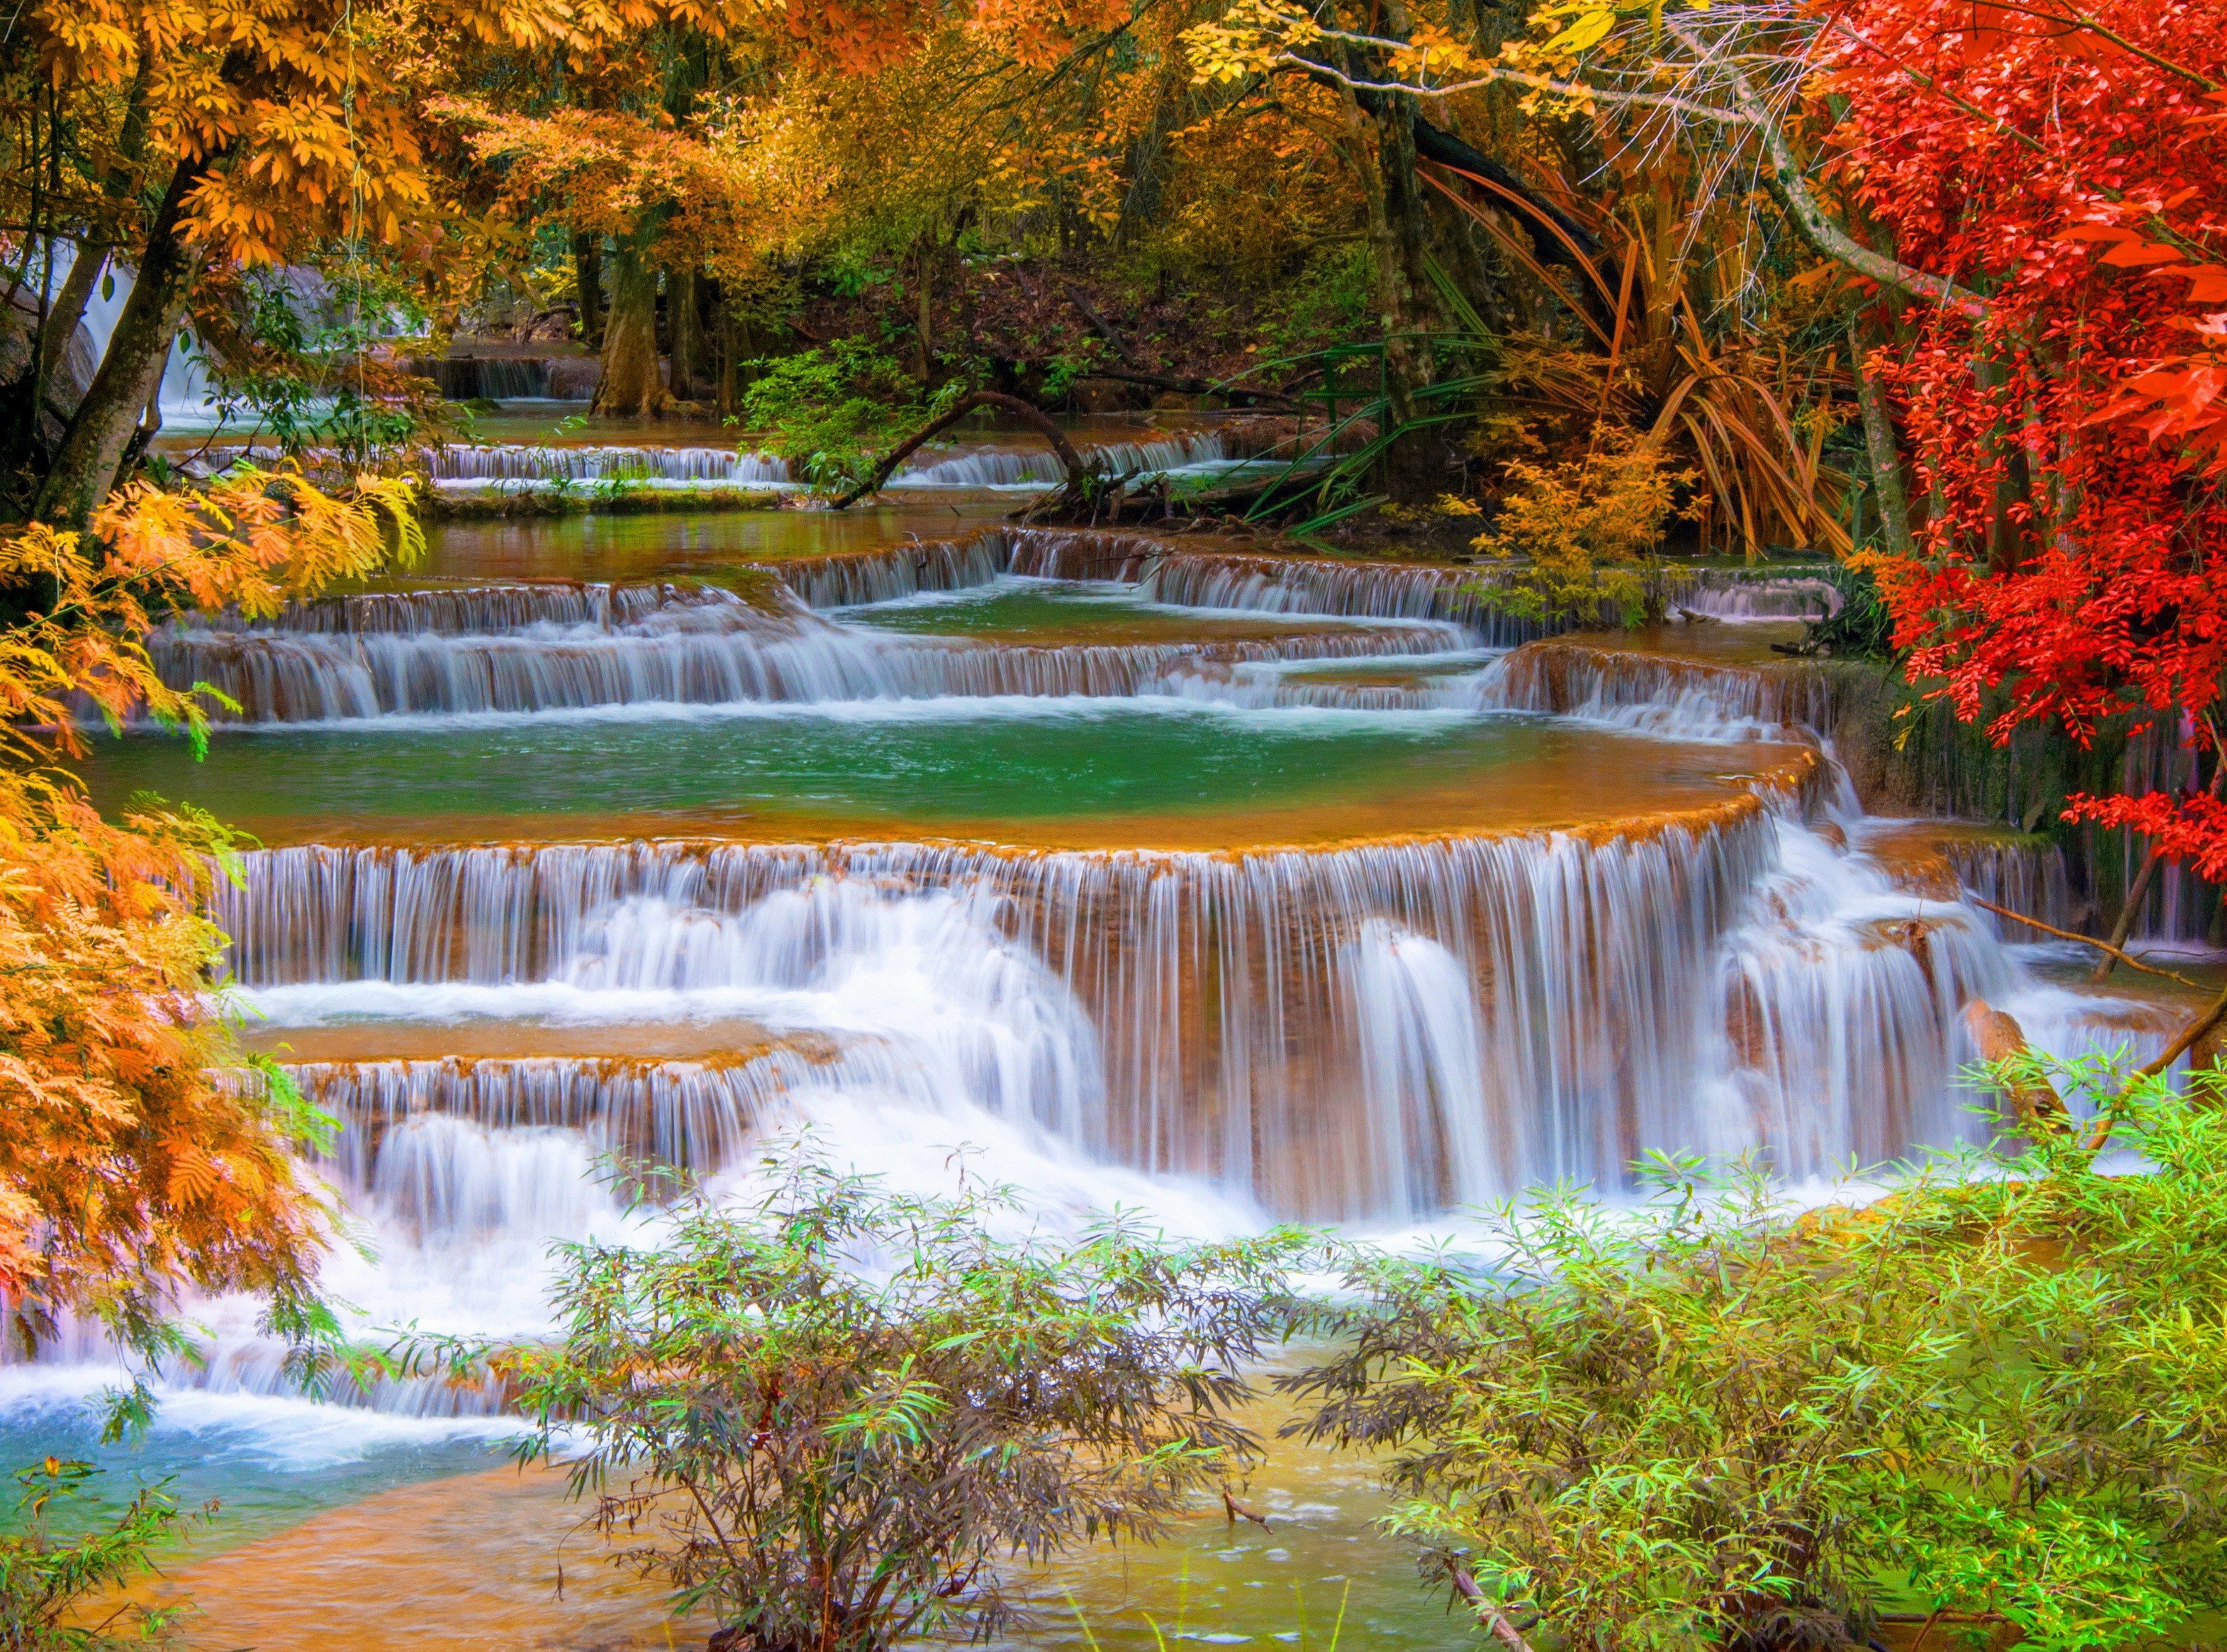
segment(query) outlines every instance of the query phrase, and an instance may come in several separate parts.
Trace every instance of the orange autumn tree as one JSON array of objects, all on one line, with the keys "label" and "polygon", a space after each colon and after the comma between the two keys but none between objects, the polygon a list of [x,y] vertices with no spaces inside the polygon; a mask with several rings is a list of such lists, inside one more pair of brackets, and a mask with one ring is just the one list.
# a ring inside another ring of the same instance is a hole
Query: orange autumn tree
[{"label": "orange autumn tree", "polygon": [[152,1355],[174,1340],[163,1318],[178,1287],[266,1293],[283,1329],[299,1328],[328,1228],[322,1199],[291,1156],[297,1139],[316,1122],[276,1071],[241,1056],[220,998],[221,935],[202,913],[210,879],[232,874],[233,839],[205,815],[137,798],[118,821],[104,819],[60,763],[85,750],[84,719],[155,719],[200,741],[207,715],[197,695],[165,686],[143,646],[150,624],[168,608],[185,606],[265,616],[336,578],[363,575],[423,545],[404,484],[365,479],[353,500],[334,499],[296,479],[246,472],[190,495],[131,488],[93,514],[91,535],[38,526],[0,541],[0,583],[24,605],[0,637],[0,1285],[21,1336],[35,1342],[67,1312],[98,1318],[119,1342]]},{"label": "orange autumn tree", "polygon": [[659,374],[656,303],[660,267],[672,281],[700,270],[725,281],[747,281],[768,258],[791,246],[826,198],[826,169],[810,140],[814,128],[782,106],[735,96],[712,95],[685,120],[617,110],[560,109],[537,114],[503,112],[485,99],[444,99],[435,105],[501,183],[495,210],[518,223],[557,223],[615,243],[614,285],[595,411],[625,415],[660,412],[672,398]]},{"label": "orange autumn tree", "polygon": [[[497,48],[543,69],[560,53],[590,59],[615,37],[663,14],[631,0],[32,0],[15,16],[0,78],[0,281],[12,301],[0,314],[3,461],[29,519],[79,526],[122,478],[175,341],[196,308],[248,270],[295,264],[372,265],[429,287],[485,255],[487,229],[464,205],[450,169],[462,156],[425,105]],[[131,286],[82,399],[62,395],[59,368],[97,284],[112,277]]]},{"label": "orange autumn tree", "polygon": [[[482,197],[513,224],[571,231],[584,303],[610,275],[597,411],[621,415],[661,411],[691,379],[702,281],[716,283],[719,302],[768,284],[769,265],[839,248],[899,253],[928,339],[928,305],[939,282],[949,287],[961,229],[996,214],[1023,214],[1061,196],[1106,227],[1117,158],[1135,143],[1129,92],[1145,79],[1171,85],[1169,19],[1104,0],[954,0],[942,5],[681,7],[675,0],[669,20],[616,36],[591,61],[570,63],[560,83],[519,73],[491,73],[432,105],[477,158]],[[660,378],[658,303],[661,281],[673,364],[671,384]]]}]

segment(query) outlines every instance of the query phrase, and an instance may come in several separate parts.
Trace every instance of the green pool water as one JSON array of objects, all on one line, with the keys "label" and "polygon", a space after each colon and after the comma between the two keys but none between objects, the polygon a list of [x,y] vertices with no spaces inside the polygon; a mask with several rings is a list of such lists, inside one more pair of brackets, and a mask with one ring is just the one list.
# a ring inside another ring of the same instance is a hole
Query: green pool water
[{"label": "green pool water", "polygon": [[1737,748],[1677,745],[1510,714],[1236,711],[1168,700],[944,701],[854,703],[835,707],[651,707],[565,716],[400,718],[340,727],[218,732],[201,762],[180,740],[144,734],[99,742],[86,770],[99,803],[112,809],[142,790],[201,806],[273,841],[412,836],[563,837],[699,830],[755,837],[953,835],[1058,845],[1236,846],[1477,826],[1548,826],[1686,806],[1721,797],[1744,762]]}]

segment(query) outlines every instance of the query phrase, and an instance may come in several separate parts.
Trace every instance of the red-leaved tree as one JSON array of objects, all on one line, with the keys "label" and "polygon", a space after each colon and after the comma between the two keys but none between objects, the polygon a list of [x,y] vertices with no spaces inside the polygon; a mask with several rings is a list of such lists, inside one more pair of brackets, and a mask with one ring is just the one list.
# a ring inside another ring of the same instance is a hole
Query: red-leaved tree
[{"label": "red-leaved tree", "polygon": [[2221,678],[2227,655],[2227,26],[2217,4],[2169,0],[2035,0],[2030,4],[1912,0],[1839,0],[1826,14],[1827,91],[1846,99],[1847,118],[1833,131],[1834,167],[1904,261],[1956,284],[1946,301],[1903,316],[1915,344],[1877,352],[1869,364],[1898,402],[1925,501],[1913,552],[1875,564],[1915,677],[1937,678],[1957,711],[2004,742],[2020,723],[2053,721],[2084,745],[2107,724],[2156,730],[2198,754],[2185,789],[2073,800],[2068,816],[2133,828],[2211,881],[2227,877],[2227,803],[2219,799]]}]

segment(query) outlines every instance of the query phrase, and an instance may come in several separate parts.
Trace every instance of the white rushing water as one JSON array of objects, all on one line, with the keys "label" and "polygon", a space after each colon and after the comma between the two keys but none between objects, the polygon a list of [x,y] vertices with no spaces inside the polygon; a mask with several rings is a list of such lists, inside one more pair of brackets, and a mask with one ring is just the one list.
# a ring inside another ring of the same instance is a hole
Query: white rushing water
[{"label": "white rushing water", "polygon": [[[617,481],[648,486],[690,487],[709,484],[777,488],[802,485],[786,459],[763,451],[712,447],[594,444],[451,444],[427,450],[428,469],[436,483],[450,490],[532,488]],[[890,489],[954,489],[1037,492],[1063,483],[1067,473],[1057,456],[1042,444],[1024,448],[955,443],[932,444],[892,474],[884,485]],[[1245,459],[1234,454],[1222,434],[1207,430],[1142,441],[1083,443],[1075,451],[1085,464],[1110,477],[1204,478],[1277,462]]]},{"label": "white rushing water", "polygon": [[[1643,830],[1445,837],[1309,851],[1022,852],[970,845],[677,843],[255,850],[214,901],[245,993],[275,1027],[376,1049],[379,1030],[439,1030],[505,1055],[297,1062],[299,1082],[343,1125],[322,1170],[355,1211],[375,1255],[336,1253],[329,1282],[367,1324],[506,1336],[545,1328],[548,1243],[653,1232],[597,1174],[601,1154],[651,1156],[736,1190],[769,1138],[807,1128],[829,1156],[919,1190],[948,1189],[962,1148],[973,1173],[1022,1187],[1034,1220],[1072,1223],[1118,1202],[1195,1235],[1245,1231],[1286,1215],[1408,1233],[1535,1182],[1586,1180],[1612,1194],[1644,1150],[1761,1151],[1788,1177],[1809,1181],[1982,1132],[1955,1075],[1971,1056],[1960,1012],[1985,997],[2055,1052],[2158,1038],[2137,1009],[2045,985],[1983,911],[1898,877],[1844,782]],[[756,705],[821,716],[1043,716],[1082,695],[1134,705],[1203,698],[1242,716],[1551,714],[1683,741],[1818,740],[1831,708],[1825,682],[1549,646],[1504,655],[1472,586],[1441,571],[1177,552],[1134,539],[1000,533],[966,542],[784,564],[772,596],[670,586],[517,586],[361,597],[298,608],[271,624],[182,623],[157,645],[166,676],[213,681],[270,721],[731,713]],[[1306,618],[1309,626],[1246,639],[1031,647],[871,629],[845,606],[1094,575],[1133,580],[1152,611]],[[248,1303],[204,1304],[215,1356],[172,1381],[284,1423],[301,1406]],[[332,1397],[442,1429],[495,1427],[500,1393],[421,1380]],[[1967,875],[2046,892],[2048,862],[1980,854]],[[642,1028],[690,1030],[699,1056],[545,1053],[643,1048]],[[1413,680],[1339,682],[1337,661],[1430,671]],[[57,1354],[85,1386],[105,1373],[83,1343]],[[25,1394],[66,1381],[51,1370],[11,1377]]]}]

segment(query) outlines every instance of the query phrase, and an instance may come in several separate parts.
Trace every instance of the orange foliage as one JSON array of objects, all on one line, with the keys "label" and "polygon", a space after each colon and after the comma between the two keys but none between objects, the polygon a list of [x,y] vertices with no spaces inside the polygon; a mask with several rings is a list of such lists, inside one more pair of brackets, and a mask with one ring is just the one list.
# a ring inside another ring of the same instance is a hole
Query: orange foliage
[{"label": "orange foliage", "polygon": [[463,131],[474,154],[484,161],[500,163],[506,208],[526,218],[550,210],[573,230],[629,237],[656,210],[668,212],[660,237],[667,258],[725,274],[746,275],[763,256],[790,242],[811,223],[826,196],[827,171],[809,130],[786,110],[745,102],[719,103],[684,128],[616,112],[560,109],[546,115],[505,114],[474,100],[446,98],[431,106]]},{"label": "orange foliage", "polygon": [[201,896],[228,861],[231,840],[207,818],[139,800],[119,824],[103,820],[51,758],[83,746],[73,716],[90,705],[112,721],[149,713],[200,734],[206,714],[195,698],[162,685],[142,646],[152,615],[177,603],[265,614],[334,578],[362,574],[421,543],[399,485],[367,480],[353,501],[329,497],[298,481],[247,474],[188,496],[129,489],[96,514],[93,532],[107,549],[38,524],[0,544],[0,584],[33,596],[35,610],[0,634],[0,1285],[35,1335],[66,1310],[93,1313],[143,1347],[176,1286],[297,1293],[312,1276],[326,1227],[323,1208],[290,1153],[305,1119],[276,1075],[243,1074],[213,973],[224,939],[201,915]]}]

